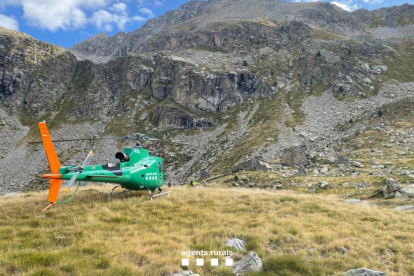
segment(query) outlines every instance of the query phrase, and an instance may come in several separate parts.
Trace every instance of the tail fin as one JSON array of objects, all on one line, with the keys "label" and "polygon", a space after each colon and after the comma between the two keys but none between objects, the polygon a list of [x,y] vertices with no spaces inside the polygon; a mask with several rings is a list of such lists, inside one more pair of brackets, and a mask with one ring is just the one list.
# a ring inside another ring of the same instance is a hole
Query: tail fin
[{"label": "tail fin", "polygon": [[[50,169],[52,174],[58,174],[60,167],[60,163],[56,154],[56,152],[50,136],[45,122],[41,122],[37,125],[39,126],[41,136],[46,154]],[[61,179],[50,179],[49,194],[48,201],[53,205],[57,200],[60,188],[62,181]]]}]

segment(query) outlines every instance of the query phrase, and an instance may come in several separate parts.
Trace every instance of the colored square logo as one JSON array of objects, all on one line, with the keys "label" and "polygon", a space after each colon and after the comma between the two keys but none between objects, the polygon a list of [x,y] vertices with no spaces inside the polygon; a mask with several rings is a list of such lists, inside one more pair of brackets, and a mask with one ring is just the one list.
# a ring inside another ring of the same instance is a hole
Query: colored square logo
[{"label": "colored square logo", "polygon": [[229,266],[233,266],[233,259],[231,258],[226,258],[226,264],[224,265]]},{"label": "colored square logo", "polygon": [[186,259],[182,259],[182,266],[184,266],[188,267],[189,265],[189,259],[185,258]]},{"label": "colored square logo", "polygon": [[211,259],[211,266],[218,266],[218,260],[216,257],[215,259]]},{"label": "colored square logo", "polygon": [[196,266],[204,266],[204,259],[196,259]]}]

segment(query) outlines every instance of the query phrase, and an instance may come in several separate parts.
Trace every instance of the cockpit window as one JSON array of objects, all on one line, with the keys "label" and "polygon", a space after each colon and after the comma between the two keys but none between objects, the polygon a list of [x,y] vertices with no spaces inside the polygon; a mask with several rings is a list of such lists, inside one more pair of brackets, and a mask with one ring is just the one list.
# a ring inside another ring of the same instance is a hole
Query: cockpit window
[{"label": "cockpit window", "polygon": [[161,174],[163,171],[163,166],[161,162],[158,163],[159,171]]}]

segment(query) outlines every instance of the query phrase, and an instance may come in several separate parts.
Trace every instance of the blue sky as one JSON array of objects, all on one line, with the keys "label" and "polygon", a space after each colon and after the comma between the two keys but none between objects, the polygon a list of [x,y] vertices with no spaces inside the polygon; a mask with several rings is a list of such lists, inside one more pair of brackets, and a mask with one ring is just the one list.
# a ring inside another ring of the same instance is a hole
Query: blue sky
[{"label": "blue sky", "polygon": [[[69,47],[95,34],[104,32],[109,35],[113,35],[118,32],[128,32],[136,29],[143,25],[149,19],[163,14],[168,10],[175,9],[189,0],[0,0],[0,26],[24,32],[38,39],[65,47]],[[414,0],[325,0],[335,4],[344,9],[351,11],[359,8],[372,9],[397,5],[401,5],[405,3],[414,4]],[[316,0],[287,0],[293,2],[312,2]]]}]

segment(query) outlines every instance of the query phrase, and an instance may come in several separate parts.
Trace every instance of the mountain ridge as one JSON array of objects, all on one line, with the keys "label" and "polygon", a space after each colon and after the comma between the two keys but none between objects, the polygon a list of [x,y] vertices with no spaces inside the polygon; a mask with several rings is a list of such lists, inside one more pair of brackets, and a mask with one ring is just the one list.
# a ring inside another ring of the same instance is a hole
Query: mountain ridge
[{"label": "mountain ridge", "polygon": [[[138,46],[152,37],[169,30],[180,24],[193,20],[191,26],[188,30],[194,31],[194,28],[204,28],[218,19],[227,21],[236,20],[247,20],[251,18],[271,19],[279,23],[296,20],[338,33],[342,34],[374,25],[388,27],[395,27],[406,24],[413,24],[414,7],[408,4],[399,7],[385,8],[373,11],[361,10],[350,12],[344,10],[329,2],[292,3],[270,0],[242,1],[221,0],[217,1],[208,1],[194,0],[180,6],[177,11],[169,11],[158,18],[150,19],[143,27],[128,33],[119,33],[112,37],[107,37],[104,42],[97,44],[93,37],[68,48],[74,55],[82,59],[89,59],[95,62],[106,62],[111,59],[124,56],[128,53],[136,51]],[[408,16],[403,16],[399,23],[395,18],[395,13],[400,16],[406,12]],[[256,12],[252,14],[242,12],[245,10],[250,11],[256,4],[259,8],[252,9]],[[87,47],[92,44],[96,47],[92,51]],[[234,7],[239,8],[237,13],[233,13]]]}]

